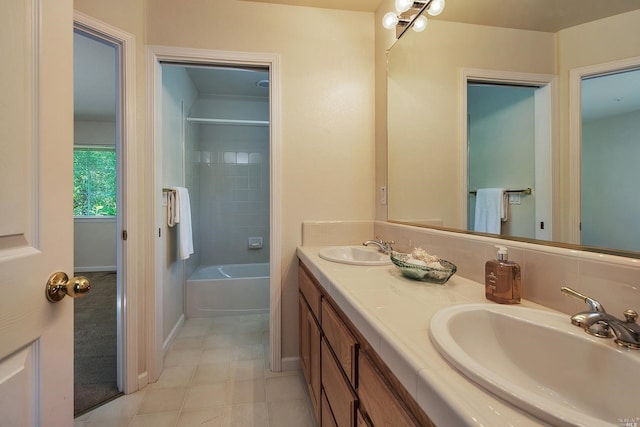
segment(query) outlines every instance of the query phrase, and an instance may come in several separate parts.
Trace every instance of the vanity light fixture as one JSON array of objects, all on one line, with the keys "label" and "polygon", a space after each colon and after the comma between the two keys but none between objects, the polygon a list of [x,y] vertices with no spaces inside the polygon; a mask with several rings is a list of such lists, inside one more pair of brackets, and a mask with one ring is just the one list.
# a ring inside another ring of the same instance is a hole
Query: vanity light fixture
[{"label": "vanity light fixture", "polygon": [[383,17],[382,23],[384,28],[389,29],[395,28],[397,39],[410,27],[416,32],[420,32],[424,30],[428,24],[428,20],[422,13],[426,11],[430,16],[437,16],[442,12],[445,6],[445,0],[395,0],[395,12],[388,12]]}]

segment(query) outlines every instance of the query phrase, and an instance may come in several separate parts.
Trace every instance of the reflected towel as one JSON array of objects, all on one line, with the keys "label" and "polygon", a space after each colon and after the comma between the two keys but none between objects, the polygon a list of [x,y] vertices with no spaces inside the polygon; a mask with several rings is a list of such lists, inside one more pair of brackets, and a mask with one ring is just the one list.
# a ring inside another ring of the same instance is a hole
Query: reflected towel
[{"label": "reflected towel", "polygon": [[194,253],[193,247],[192,226],[190,203],[189,193],[187,189],[183,187],[173,187],[171,194],[175,194],[175,201],[173,209],[173,222],[178,225],[178,252],[180,259],[184,260]]},{"label": "reflected towel", "polygon": [[477,190],[476,199],[475,212],[474,231],[497,234],[501,234],[501,222],[507,221],[507,194],[505,189],[501,188],[486,188]]}]

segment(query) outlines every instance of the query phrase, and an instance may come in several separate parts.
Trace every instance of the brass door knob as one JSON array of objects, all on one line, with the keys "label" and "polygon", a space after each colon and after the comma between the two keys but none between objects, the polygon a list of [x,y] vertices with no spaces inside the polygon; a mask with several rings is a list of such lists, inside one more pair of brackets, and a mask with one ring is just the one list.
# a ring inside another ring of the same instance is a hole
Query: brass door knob
[{"label": "brass door knob", "polygon": [[78,298],[84,296],[91,289],[91,285],[89,279],[83,276],[73,277],[69,279],[68,275],[63,272],[55,272],[49,279],[46,285],[46,293],[47,299],[51,302],[57,302],[63,299],[65,295],[67,295],[73,298]]}]

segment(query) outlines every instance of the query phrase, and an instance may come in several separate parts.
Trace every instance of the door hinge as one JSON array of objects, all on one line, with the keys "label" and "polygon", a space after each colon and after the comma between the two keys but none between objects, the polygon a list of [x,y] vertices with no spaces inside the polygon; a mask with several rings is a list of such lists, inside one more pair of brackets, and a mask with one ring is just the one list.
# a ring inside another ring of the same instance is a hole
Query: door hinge
[{"label": "door hinge", "polygon": [[122,240],[126,241],[128,237],[128,235],[127,230],[122,230]]}]

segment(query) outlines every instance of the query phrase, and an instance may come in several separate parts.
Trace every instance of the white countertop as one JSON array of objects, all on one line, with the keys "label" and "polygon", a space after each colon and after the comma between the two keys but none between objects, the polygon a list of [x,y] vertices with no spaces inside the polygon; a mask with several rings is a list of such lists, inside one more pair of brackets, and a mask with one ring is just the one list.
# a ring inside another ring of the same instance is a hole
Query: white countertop
[{"label": "white countertop", "polygon": [[[437,426],[537,426],[545,424],[503,401],[469,380],[447,363],[432,344],[429,337],[429,324],[432,316],[440,309],[455,304],[478,303],[488,303],[484,295],[484,286],[455,274],[444,286],[414,281],[403,277],[393,265],[371,267],[334,263],[320,258],[317,253],[322,247],[305,246],[297,248],[297,254],[387,365]],[[520,305],[537,308],[545,308],[524,299]]]}]

